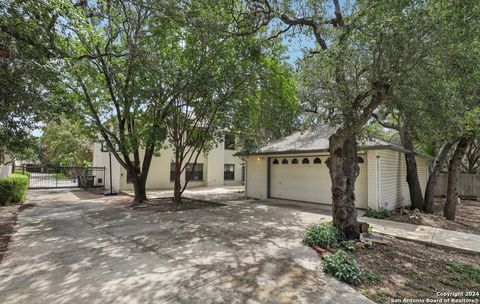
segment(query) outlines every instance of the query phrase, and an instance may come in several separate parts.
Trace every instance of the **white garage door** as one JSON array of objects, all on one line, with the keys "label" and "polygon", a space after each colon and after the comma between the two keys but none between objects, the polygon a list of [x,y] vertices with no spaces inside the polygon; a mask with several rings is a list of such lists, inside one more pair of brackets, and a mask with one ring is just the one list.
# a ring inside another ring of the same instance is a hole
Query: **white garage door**
[{"label": "white garage door", "polygon": [[[331,183],[328,169],[325,163],[327,156],[313,157],[285,157],[271,158],[270,187],[270,196],[273,198],[278,198],[302,201],[326,204],[331,204]],[[358,208],[367,208],[367,189],[365,163],[360,163],[360,173],[356,183],[356,196]]]}]

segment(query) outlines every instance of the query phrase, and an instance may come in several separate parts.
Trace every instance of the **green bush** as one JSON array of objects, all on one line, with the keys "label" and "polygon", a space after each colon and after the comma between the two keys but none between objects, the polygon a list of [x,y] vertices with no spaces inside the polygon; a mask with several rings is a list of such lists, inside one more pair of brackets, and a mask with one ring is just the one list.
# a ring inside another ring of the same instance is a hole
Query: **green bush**
[{"label": "green bush", "polygon": [[28,190],[29,184],[29,178],[27,175],[17,174],[16,173],[11,175],[6,178],[0,179],[0,205],[13,204],[18,204],[23,202],[26,196]]},{"label": "green bush", "polygon": [[14,174],[18,174],[28,176],[29,178],[31,177],[31,173],[26,171],[24,171],[21,169],[16,169],[14,172]]},{"label": "green bush", "polygon": [[310,225],[305,232],[302,239],[302,244],[310,246],[314,246],[317,245],[323,248],[327,248],[331,246],[336,243],[339,239],[344,238],[344,236],[341,230],[334,226],[333,221],[328,221],[330,222],[325,222],[320,224],[314,225]]},{"label": "green bush", "polygon": [[382,207],[378,210],[372,209],[373,208],[368,208],[365,214],[366,217],[381,219],[383,219],[389,217],[391,214],[390,210]]},{"label": "green bush", "polygon": [[359,285],[361,282],[362,272],[357,262],[354,257],[349,257],[345,251],[339,250],[332,254],[326,254],[322,255],[323,267],[324,272],[333,276],[351,285]]}]

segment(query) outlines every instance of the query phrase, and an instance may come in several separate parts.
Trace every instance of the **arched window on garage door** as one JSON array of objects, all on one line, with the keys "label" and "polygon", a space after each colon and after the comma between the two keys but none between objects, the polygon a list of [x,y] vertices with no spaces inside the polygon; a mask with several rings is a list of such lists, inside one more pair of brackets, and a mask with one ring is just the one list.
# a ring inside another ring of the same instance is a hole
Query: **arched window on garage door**
[{"label": "arched window on garage door", "polygon": [[321,159],[317,157],[317,158],[314,159],[313,163],[316,164],[321,164]]},{"label": "arched window on garage door", "polygon": [[278,159],[274,159],[272,163],[275,164],[279,164],[279,163]]},{"label": "arched window on garage door", "polygon": [[303,164],[309,164],[310,162],[308,158],[303,158],[302,163]]},{"label": "arched window on garage door", "polygon": [[294,158],[291,163],[292,164],[298,164],[298,159]]},{"label": "arched window on garage door", "polygon": [[282,164],[288,164],[288,160],[287,159],[283,159],[282,162]]}]

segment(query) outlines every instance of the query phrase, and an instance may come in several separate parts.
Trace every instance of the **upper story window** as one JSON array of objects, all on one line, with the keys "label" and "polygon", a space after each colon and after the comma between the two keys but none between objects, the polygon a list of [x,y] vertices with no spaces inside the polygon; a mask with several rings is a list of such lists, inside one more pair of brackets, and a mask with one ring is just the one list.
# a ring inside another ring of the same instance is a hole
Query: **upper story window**
[{"label": "upper story window", "polygon": [[234,134],[228,133],[225,134],[224,146],[225,150],[235,150],[235,138]]},{"label": "upper story window", "polygon": [[303,164],[309,164],[310,162],[308,158],[303,158],[302,163]]},{"label": "upper story window", "polygon": [[316,164],[321,164],[321,159],[317,157],[317,158],[314,159],[313,163]]}]

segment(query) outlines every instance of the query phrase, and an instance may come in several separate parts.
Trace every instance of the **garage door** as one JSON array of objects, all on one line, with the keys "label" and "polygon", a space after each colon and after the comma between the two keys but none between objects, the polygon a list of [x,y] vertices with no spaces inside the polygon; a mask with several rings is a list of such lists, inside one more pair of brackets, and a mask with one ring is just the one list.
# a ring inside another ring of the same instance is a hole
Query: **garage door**
[{"label": "garage door", "polygon": [[[270,197],[326,204],[331,204],[331,183],[328,169],[325,163],[327,156],[310,157],[288,157],[270,158]],[[356,196],[358,208],[366,208],[367,204],[367,189],[365,165],[362,158],[360,165],[360,173],[356,183]]]}]

